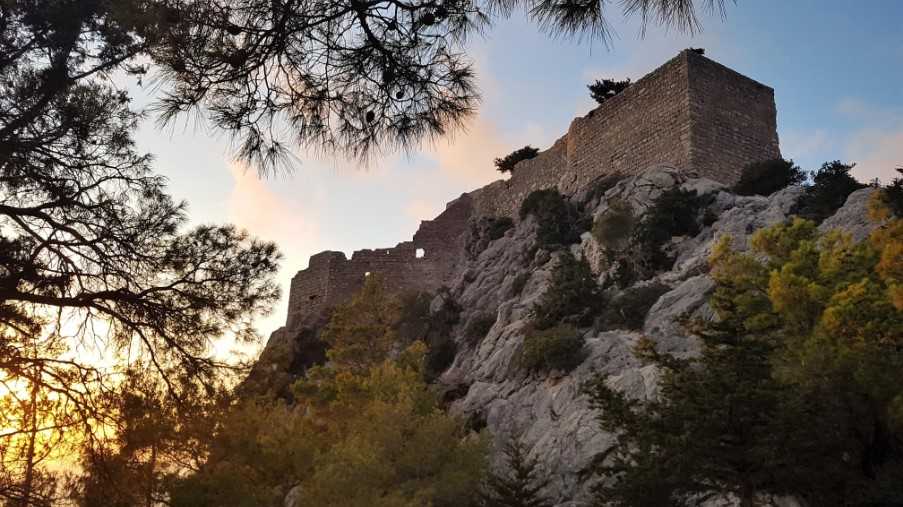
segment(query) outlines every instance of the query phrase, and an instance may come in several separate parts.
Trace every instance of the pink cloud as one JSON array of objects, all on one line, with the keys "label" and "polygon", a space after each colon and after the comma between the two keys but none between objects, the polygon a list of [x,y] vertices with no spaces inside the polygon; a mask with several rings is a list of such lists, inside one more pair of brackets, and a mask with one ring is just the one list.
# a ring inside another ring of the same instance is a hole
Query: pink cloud
[{"label": "pink cloud", "polygon": [[872,129],[862,131],[855,136],[848,146],[848,152],[851,160],[857,161],[857,166],[852,173],[861,181],[867,182],[877,178],[886,184],[899,175],[894,168],[903,167],[903,128],[896,131],[884,131]]},{"label": "pink cloud", "polygon": [[289,286],[291,278],[300,268],[306,265],[310,256],[326,248],[321,239],[317,215],[297,201],[288,201],[270,189],[269,185],[279,185],[278,179],[268,180],[261,180],[255,171],[249,170],[238,164],[233,164],[231,169],[234,185],[229,198],[229,221],[249,231],[257,238],[275,242],[284,256],[278,280],[283,290],[282,300],[269,316],[258,321],[258,329],[268,332],[280,327],[284,322],[286,312]]}]

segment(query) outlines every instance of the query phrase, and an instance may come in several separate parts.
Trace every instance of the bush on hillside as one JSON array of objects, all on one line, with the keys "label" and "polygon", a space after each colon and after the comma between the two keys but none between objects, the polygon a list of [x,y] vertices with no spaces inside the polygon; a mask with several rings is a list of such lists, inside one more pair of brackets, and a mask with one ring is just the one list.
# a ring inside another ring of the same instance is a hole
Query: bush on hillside
[{"label": "bush on hillside", "polygon": [[537,329],[546,329],[564,323],[579,325],[589,325],[601,307],[603,300],[602,292],[586,260],[577,260],[569,253],[561,256],[560,261],[552,273],[551,285],[534,306],[532,310],[533,322]]},{"label": "bush on hillside", "polygon": [[845,164],[837,160],[824,163],[812,176],[812,184],[807,186],[805,194],[800,198],[794,211],[802,217],[819,223],[835,213],[844,204],[851,193],[866,187],[849,174],[856,164]]},{"label": "bush on hillside", "polygon": [[684,190],[679,187],[664,192],[654,201],[634,231],[633,242],[641,265],[649,274],[668,269],[673,265],[674,258],[664,250],[664,246],[675,236],[694,236],[700,232],[700,214],[714,198],[710,195],[698,195],[695,190]]},{"label": "bush on hillside", "polygon": [[401,343],[407,345],[419,340],[425,340],[431,326],[430,306],[433,296],[425,292],[410,292],[412,293],[403,294],[400,298],[401,305],[399,318],[396,325],[396,332]]},{"label": "bush on hillside", "polygon": [[636,221],[634,214],[630,205],[621,200],[612,200],[609,204],[609,210],[604,214],[596,218],[593,224],[592,230],[592,234],[595,240],[607,249],[614,250],[619,250],[623,249],[632,234]]},{"label": "bush on hillside", "polygon": [[534,158],[538,155],[539,151],[538,149],[528,145],[513,152],[502,158],[496,158],[494,163],[498,171],[505,173],[513,173],[515,166],[521,161]]},{"label": "bush on hillside", "polygon": [[469,321],[464,330],[464,336],[468,343],[474,344],[483,339],[488,333],[497,320],[495,314],[487,313],[483,313],[475,316]]},{"label": "bush on hillside", "polygon": [[885,202],[892,215],[898,218],[903,218],[903,168],[897,168],[896,170],[902,176],[896,178],[889,184],[882,189],[883,199]]},{"label": "bush on hillside", "polygon": [[519,214],[522,220],[531,215],[535,217],[538,226],[537,233],[537,240],[540,247],[550,249],[579,242],[580,236],[586,226],[585,221],[577,208],[560,194],[558,190],[553,188],[534,191],[522,203]]},{"label": "bush on hillside", "polygon": [[801,184],[806,181],[806,174],[790,160],[778,159],[772,159],[749,164],[743,168],[740,179],[733,187],[734,194],[743,195],[758,195],[767,196],[788,186]]},{"label": "bush on hillside", "polygon": [[514,224],[512,219],[508,217],[498,217],[496,218],[492,218],[487,222],[486,231],[487,235],[490,241],[494,241],[503,237],[507,231],[513,228]]},{"label": "bush on hillside", "polygon": [[670,290],[669,286],[658,283],[654,283],[647,285],[628,289],[616,297],[610,300],[603,310],[598,323],[599,328],[606,330],[615,329],[638,330],[642,328],[649,310],[658,300],[664,294]]},{"label": "bush on hillside", "polygon": [[584,357],[583,351],[585,340],[574,326],[563,324],[544,330],[532,330],[525,336],[520,358],[522,366],[531,371],[548,371],[552,370],[569,371],[581,363]]}]

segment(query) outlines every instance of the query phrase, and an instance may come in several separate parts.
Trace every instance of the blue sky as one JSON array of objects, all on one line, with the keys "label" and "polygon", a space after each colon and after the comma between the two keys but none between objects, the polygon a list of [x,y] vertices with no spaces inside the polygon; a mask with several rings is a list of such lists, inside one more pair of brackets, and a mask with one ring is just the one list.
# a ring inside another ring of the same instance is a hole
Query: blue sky
[{"label": "blue sky", "polygon": [[[497,23],[484,39],[472,41],[470,50],[479,72],[484,104],[466,131],[409,154],[389,154],[362,168],[349,161],[300,155],[302,160],[293,173],[263,180],[233,163],[228,140],[189,120],[162,131],[148,119],[138,137],[140,147],[156,155],[156,169],[169,177],[172,194],[188,201],[194,223],[233,222],[266,239],[278,242],[285,255],[280,280],[286,289],[292,274],[306,266],[308,255],[327,249],[349,252],[357,249],[390,246],[410,238],[422,219],[430,219],[456,196],[497,178],[491,159],[526,144],[546,148],[566,131],[571,120],[594,106],[584,86],[597,77],[638,78],[687,47],[704,47],[708,56],[775,89],[782,153],[810,170],[831,159],[858,161],[857,176],[864,180],[891,177],[894,164],[903,166],[903,0],[842,1],[836,0],[743,0],[727,7],[726,19],[703,14],[703,31],[693,36],[651,27],[642,39],[636,20],[624,20],[614,8],[610,20],[617,34],[609,46],[549,38],[521,16]],[[284,322],[287,291],[273,315],[259,324],[265,335]]]}]

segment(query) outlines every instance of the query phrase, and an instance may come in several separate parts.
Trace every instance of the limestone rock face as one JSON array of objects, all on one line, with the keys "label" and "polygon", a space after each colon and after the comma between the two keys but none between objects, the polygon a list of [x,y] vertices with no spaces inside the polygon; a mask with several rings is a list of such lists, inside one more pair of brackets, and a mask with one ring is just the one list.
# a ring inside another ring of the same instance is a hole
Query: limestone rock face
[{"label": "limestone rock face", "polygon": [[[750,235],[757,229],[787,220],[804,189],[792,186],[769,196],[737,196],[715,181],[690,177],[675,169],[658,167],[620,181],[600,196],[585,191],[574,198],[586,214],[597,218],[610,212],[614,203],[627,206],[639,218],[662,192],[677,186],[711,196],[707,211],[711,218],[695,237],[674,237],[667,246],[676,259],[672,268],[641,284],[656,283],[666,288],[650,308],[640,329],[581,330],[586,340],[584,361],[570,372],[530,373],[520,366],[519,357],[534,304],[550,286],[552,273],[564,251],[549,251],[536,247],[536,223],[528,217],[493,241],[478,236],[468,245],[466,261],[449,287],[432,301],[431,312],[440,312],[450,297],[462,310],[452,336],[458,345],[455,360],[438,380],[453,413],[458,414],[475,427],[488,429],[491,434],[518,438],[539,461],[540,471],[551,479],[545,492],[560,507],[591,506],[591,487],[599,479],[592,474],[592,461],[614,445],[613,436],[600,430],[594,413],[582,391],[584,383],[602,374],[610,385],[637,399],[657,397],[658,370],[635,359],[631,351],[641,337],[650,338],[659,351],[688,357],[699,352],[698,342],[684,332],[678,321],[681,317],[713,318],[707,300],[714,287],[706,263],[715,242],[729,235],[735,248],[747,249]],[[870,188],[851,194],[844,207],[822,224],[822,229],[840,227],[862,240],[874,226],[867,221],[866,210]],[[577,257],[586,258],[594,272],[604,281],[607,269],[606,247],[586,232],[577,243],[566,248]],[[467,324],[488,314],[497,318],[484,337],[465,337]],[[288,349],[287,336],[278,335],[273,348]],[[794,506],[792,499],[774,499],[771,505]],[[711,502],[711,505],[735,505],[729,498]],[[617,296],[618,289],[609,287],[606,296]]]},{"label": "limestone rock face", "polygon": [[846,203],[832,216],[828,218],[820,225],[819,229],[823,231],[840,228],[851,234],[854,240],[860,241],[866,238],[874,228],[874,223],[869,220],[867,210],[869,200],[876,189],[869,187],[854,192],[848,197]]},{"label": "limestone rock face", "polygon": [[[477,313],[494,312],[497,320],[483,339],[469,345],[463,336],[455,337],[460,349],[453,364],[440,378],[440,382],[457,387],[458,398],[452,401],[451,410],[499,435],[512,435],[521,440],[540,461],[541,470],[552,478],[546,492],[561,507],[587,506],[591,504],[592,460],[613,446],[613,436],[600,431],[595,414],[581,390],[582,385],[599,374],[607,376],[607,382],[636,398],[655,397],[658,373],[654,367],[639,363],[630,352],[643,335],[653,340],[660,351],[683,355],[698,353],[698,343],[685,334],[676,320],[685,315],[710,319],[713,313],[705,302],[715,285],[707,273],[707,260],[714,242],[728,234],[737,248],[746,248],[752,231],[787,219],[803,188],[789,187],[768,197],[744,197],[732,195],[721,185],[709,180],[688,177],[675,170],[660,168],[623,180],[586,207],[595,217],[606,213],[614,200],[628,203],[638,217],[664,191],[676,186],[714,196],[709,207],[718,218],[694,237],[674,238],[672,247],[677,259],[672,270],[656,275],[656,281],[670,288],[650,308],[641,331],[617,330],[597,331],[585,329],[586,359],[571,372],[529,373],[519,366],[518,359],[533,305],[549,286],[551,275],[560,253],[531,250],[535,240],[535,225],[528,219],[475,255],[449,292],[463,310],[461,322],[466,322]],[[822,227],[844,227],[860,240],[871,227],[864,217],[868,191],[852,194],[844,207]],[[586,258],[596,273],[605,269],[604,248],[588,232],[570,251]],[[514,293],[514,279],[527,277],[520,293]]]}]

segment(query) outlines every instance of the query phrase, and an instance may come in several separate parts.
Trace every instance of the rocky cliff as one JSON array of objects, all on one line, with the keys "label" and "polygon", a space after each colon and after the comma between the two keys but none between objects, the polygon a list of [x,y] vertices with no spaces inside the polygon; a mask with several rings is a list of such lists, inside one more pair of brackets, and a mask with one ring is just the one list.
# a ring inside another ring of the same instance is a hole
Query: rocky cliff
[{"label": "rocky cliff", "polygon": [[[677,187],[708,196],[704,213],[707,218],[697,235],[672,237],[666,247],[675,261],[671,268],[619,289],[607,282],[614,269],[604,252],[610,245],[600,244],[589,231],[582,235],[579,242],[551,252],[536,246],[537,223],[529,217],[492,241],[473,232],[465,266],[449,288],[435,299],[432,306],[438,312],[443,299],[453,299],[462,310],[451,335],[458,348],[453,361],[437,381],[449,404],[449,409],[494,434],[519,438],[540,461],[543,470],[551,479],[547,493],[561,506],[588,506],[593,478],[590,465],[612,446],[613,438],[599,429],[594,413],[580,389],[583,383],[598,374],[606,375],[610,384],[638,398],[656,396],[657,371],[636,361],[630,350],[642,336],[652,339],[659,351],[682,355],[695,353],[697,343],[684,333],[678,321],[682,316],[711,317],[706,301],[714,284],[707,274],[707,258],[715,241],[728,234],[737,248],[744,248],[752,231],[787,219],[804,189],[792,186],[767,197],[740,197],[729,192],[723,185],[707,179],[689,177],[680,170],[658,167],[620,181],[600,195],[580,191],[571,199],[586,217],[603,217],[616,206],[628,206],[639,218],[661,193]],[[582,328],[586,340],[584,361],[570,372],[529,373],[517,361],[535,302],[549,289],[553,270],[567,253],[587,260],[612,301],[620,293],[655,284],[660,290],[637,330]],[[260,370],[284,377],[298,374],[311,359],[303,357],[310,333],[295,337],[274,335],[261,359]],[[823,223],[822,228],[843,228],[861,240],[869,231],[865,208],[870,188],[852,193],[844,207]],[[490,315],[496,319],[483,338],[467,336],[472,322]],[[280,364],[269,364],[269,360],[289,354]]]}]

